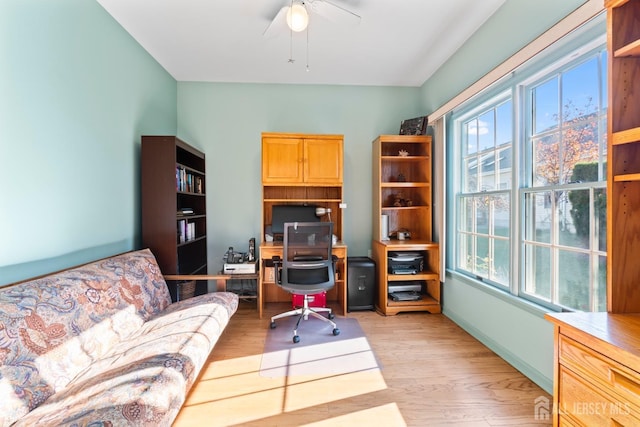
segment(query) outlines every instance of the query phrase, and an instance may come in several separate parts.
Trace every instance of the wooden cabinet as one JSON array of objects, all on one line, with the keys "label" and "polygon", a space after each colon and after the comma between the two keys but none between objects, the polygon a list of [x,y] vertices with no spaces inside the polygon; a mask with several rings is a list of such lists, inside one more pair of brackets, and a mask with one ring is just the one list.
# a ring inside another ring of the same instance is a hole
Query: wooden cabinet
[{"label": "wooden cabinet", "polygon": [[640,256],[640,94],[637,87],[640,76],[640,0],[611,0],[604,3],[607,8],[609,67],[608,85],[609,93],[608,126],[608,206],[607,225],[608,265],[607,300],[609,312],[618,313],[640,312],[640,264],[638,260]]},{"label": "wooden cabinet", "polygon": [[290,134],[278,134],[262,133],[262,181],[266,184],[298,184],[339,185],[343,183],[343,137],[339,135],[312,135]]},{"label": "wooden cabinet", "polygon": [[271,224],[272,206],[277,205],[314,205],[332,210],[329,214],[322,218],[323,222],[330,219],[334,224],[334,234],[342,241],[343,215],[342,211],[343,195],[343,135],[313,135],[278,133],[262,133],[262,186],[263,194],[262,217],[263,242],[265,228]]},{"label": "wooden cabinet", "polygon": [[[373,233],[372,255],[378,268],[378,296],[377,309],[385,315],[393,315],[405,311],[428,311],[434,313],[440,313],[439,245],[431,241],[432,237],[432,179],[431,136],[395,135],[381,135],[373,141],[372,169],[373,173],[373,221]],[[397,252],[419,254],[423,260],[423,266],[415,275],[394,274],[390,271],[389,255]],[[420,299],[411,301],[395,301],[389,294],[401,285],[421,286]],[[408,233],[404,240],[399,240],[399,233]],[[383,216],[388,219],[388,228],[383,226]],[[387,229],[390,236],[383,236],[383,228]]]},{"label": "wooden cabinet", "polygon": [[628,314],[593,313],[555,313],[546,315],[547,319],[554,323],[554,331],[556,346],[555,352],[554,385],[554,406],[553,416],[554,426],[565,425],[640,426],[640,315]]},{"label": "wooden cabinet", "polygon": [[[407,240],[403,241],[395,240],[384,241],[374,240],[372,246],[372,256],[376,263],[378,271],[377,275],[378,285],[377,310],[386,315],[394,315],[400,312],[417,311],[427,311],[431,313],[441,313],[441,294],[439,272],[439,245],[430,241],[420,240]],[[418,254],[422,257],[422,269],[415,274],[408,275],[402,274],[394,274],[390,271],[389,256],[398,253],[406,253],[406,252]],[[392,298],[392,292],[399,286],[406,290],[406,285],[420,285],[420,300],[397,301]]]},{"label": "wooden cabinet", "polygon": [[[183,274],[207,274],[206,182],[205,165],[205,154],[174,136],[142,136],[141,167],[141,201],[142,245],[151,249],[154,254],[163,273],[172,275]],[[169,284],[173,299],[176,300],[176,285]],[[204,293],[206,284],[198,282],[200,288],[195,293]]]}]

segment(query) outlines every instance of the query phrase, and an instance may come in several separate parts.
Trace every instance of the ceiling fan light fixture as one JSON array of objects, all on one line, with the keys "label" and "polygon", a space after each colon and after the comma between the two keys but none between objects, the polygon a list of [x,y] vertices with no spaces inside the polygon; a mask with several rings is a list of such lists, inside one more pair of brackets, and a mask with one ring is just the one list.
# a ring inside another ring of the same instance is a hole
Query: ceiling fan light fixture
[{"label": "ceiling fan light fixture", "polygon": [[287,24],[292,31],[299,32],[304,30],[307,28],[309,20],[309,16],[305,6],[301,4],[295,3],[288,9],[286,17]]}]

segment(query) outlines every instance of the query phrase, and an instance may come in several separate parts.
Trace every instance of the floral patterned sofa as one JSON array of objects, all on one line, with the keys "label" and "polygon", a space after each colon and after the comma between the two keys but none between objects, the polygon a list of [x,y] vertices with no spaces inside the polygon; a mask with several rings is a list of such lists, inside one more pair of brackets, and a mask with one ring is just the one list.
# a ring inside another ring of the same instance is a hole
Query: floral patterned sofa
[{"label": "floral patterned sofa", "polygon": [[189,390],[219,337],[237,308],[238,298],[234,293],[216,292],[172,303],[165,282],[153,255],[148,249],[131,252],[0,289],[0,425],[31,426],[37,425],[68,426],[171,425],[182,405]]}]

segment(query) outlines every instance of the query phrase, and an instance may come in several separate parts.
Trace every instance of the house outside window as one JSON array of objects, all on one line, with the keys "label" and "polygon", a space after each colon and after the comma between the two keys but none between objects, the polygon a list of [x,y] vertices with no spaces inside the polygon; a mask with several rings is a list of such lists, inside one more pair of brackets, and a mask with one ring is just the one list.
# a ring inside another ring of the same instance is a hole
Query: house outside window
[{"label": "house outside window", "polygon": [[551,308],[590,311],[606,311],[606,171],[607,55],[603,30],[586,32],[540,55],[493,87],[461,106],[449,116],[452,178],[451,187],[456,195],[452,208],[454,250],[449,264],[455,271],[478,281]]}]

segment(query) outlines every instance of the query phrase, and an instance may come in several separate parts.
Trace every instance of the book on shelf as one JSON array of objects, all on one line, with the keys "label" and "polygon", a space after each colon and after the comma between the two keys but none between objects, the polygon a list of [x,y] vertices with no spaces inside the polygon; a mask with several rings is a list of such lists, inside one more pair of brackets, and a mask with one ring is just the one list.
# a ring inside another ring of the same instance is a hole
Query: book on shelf
[{"label": "book on shelf", "polygon": [[178,166],[176,169],[176,191],[183,192],[189,192],[199,194],[203,194],[203,178],[199,176],[187,171],[184,167]]},{"label": "book on shelf", "polygon": [[178,236],[178,243],[184,243],[196,239],[196,224],[193,222],[189,222],[186,220],[178,220],[178,228],[177,232]]},{"label": "book on shelf", "polygon": [[182,208],[177,211],[177,215],[180,216],[194,215],[194,210],[191,208]]}]

